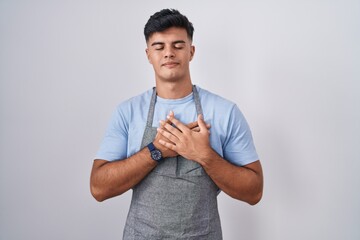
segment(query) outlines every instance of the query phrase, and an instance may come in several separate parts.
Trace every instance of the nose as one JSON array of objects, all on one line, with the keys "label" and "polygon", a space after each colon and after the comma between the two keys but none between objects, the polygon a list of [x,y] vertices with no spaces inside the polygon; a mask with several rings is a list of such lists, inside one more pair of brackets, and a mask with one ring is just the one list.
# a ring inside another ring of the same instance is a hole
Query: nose
[{"label": "nose", "polygon": [[165,53],[164,57],[167,58],[174,58],[175,57],[175,53],[173,49],[170,47],[169,47],[165,49]]}]

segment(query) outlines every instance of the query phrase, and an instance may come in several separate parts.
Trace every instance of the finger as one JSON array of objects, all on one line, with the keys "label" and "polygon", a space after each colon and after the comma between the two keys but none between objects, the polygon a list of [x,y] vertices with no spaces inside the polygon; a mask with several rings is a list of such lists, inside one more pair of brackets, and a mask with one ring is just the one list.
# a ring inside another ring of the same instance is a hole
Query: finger
[{"label": "finger", "polygon": [[[199,132],[200,130],[198,123],[199,122],[193,122],[191,123],[190,123],[186,125],[190,130],[194,131]],[[206,128],[209,129],[211,128],[211,125],[210,124],[206,124]]]},{"label": "finger", "polygon": [[194,130],[192,129],[198,127],[198,125],[197,121],[193,122],[192,122],[186,125],[189,129]]},{"label": "finger", "polygon": [[178,138],[180,138],[182,134],[182,131],[172,124],[164,123],[163,127],[163,131],[164,130],[170,133]]},{"label": "finger", "polygon": [[[182,132],[190,130],[184,125],[184,124],[175,118],[173,114],[169,114],[167,117],[176,127],[177,128]],[[170,113],[172,113],[171,111]]]},{"label": "finger", "polygon": [[167,129],[172,129],[172,128],[177,130],[179,130],[177,131],[181,133],[180,129],[179,129],[169,120],[165,120],[167,121],[160,120],[160,128],[161,128],[166,131],[170,131]]},{"label": "finger", "polygon": [[[163,120],[158,121],[160,122],[160,126],[164,125],[164,123],[172,124],[171,123],[171,121],[167,118]],[[170,110],[170,115],[172,113],[173,114],[172,110],[171,112]]]},{"label": "finger", "polygon": [[[160,134],[164,137],[168,139],[170,141],[176,144],[178,141],[179,140],[178,137],[170,132],[167,131],[161,128],[159,128],[158,127],[157,132]],[[169,124],[165,124],[167,125],[174,129],[176,128],[171,127]]]},{"label": "finger", "polygon": [[171,123],[171,122],[169,118],[169,116],[174,117],[174,113],[175,112],[171,111],[170,112],[166,119],[166,123],[172,124]]},{"label": "finger", "polygon": [[159,121],[160,125],[159,127],[165,130],[165,124],[170,124],[172,123],[168,120],[164,121],[165,120],[161,120]]},{"label": "finger", "polygon": [[199,132],[200,131],[200,127],[198,125],[197,127],[190,129],[195,132]]},{"label": "finger", "polygon": [[208,129],[204,120],[203,121],[203,116],[204,115],[200,114],[198,116],[198,123],[200,128],[200,132],[203,131],[208,131]]},{"label": "finger", "polygon": [[165,123],[172,124],[170,120],[168,119],[164,119],[166,120],[160,120],[159,123],[160,123],[160,127],[164,127],[163,126]]},{"label": "finger", "polygon": [[160,122],[164,128],[165,129],[164,125],[165,126],[164,122],[165,123],[166,123],[177,129],[181,132],[181,130],[176,127],[174,123],[172,123],[170,119],[173,118],[174,118],[174,112],[172,111],[171,110],[165,121],[164,120],[160,120]]},{"label": "finger", "polygon": [[160,139],[159,142],[160,144],[171,150],[175,151],[176,149],[176,145],[172,144]]},{"label": "finger", "polygon": [[161,134],[159,133],[157,133],[155,139],[156,140],[160,140],[161,139],[168,142],[172,142],[170,140]]},{"label": "finger", "polygon": [[[200,129],[199,125],[198,125],[190,130],[194,131],[197,130],[195,131],[200,131]],[[206,128],[209,129],[211,128],[211,125],[210,124],[206,124]]]}]

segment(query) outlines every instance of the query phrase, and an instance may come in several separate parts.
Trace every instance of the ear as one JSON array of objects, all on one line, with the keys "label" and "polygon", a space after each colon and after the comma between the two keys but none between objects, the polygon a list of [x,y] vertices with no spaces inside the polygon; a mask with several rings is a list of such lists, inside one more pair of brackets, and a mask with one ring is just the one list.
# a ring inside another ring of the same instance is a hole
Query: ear
[{"label": "ear", "polygon": [[145,50],[149,63],[152,64],[150,57],[149,49],[147,47]]},{"label": "ear", "polygon": [[193,58],[195,53],[195,46],[191,45],[190,52],[190,62]]}]

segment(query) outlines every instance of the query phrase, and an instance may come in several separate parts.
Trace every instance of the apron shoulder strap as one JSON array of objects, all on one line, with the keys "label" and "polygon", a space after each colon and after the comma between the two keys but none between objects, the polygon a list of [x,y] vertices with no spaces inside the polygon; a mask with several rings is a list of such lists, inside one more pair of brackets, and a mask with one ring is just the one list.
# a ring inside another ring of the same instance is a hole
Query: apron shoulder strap
[{"label": "apron shoulder strap", "polygon": [[146,126],[148,127],[152,127],[154,113],[155,107],[156,97],[157,93],[156,95],[156,89],[157,88],[153,87],[153,91],[150,103],[150,105],[148,113]]},{"label": "apron shoulder strap", "polygon": [[199,94],[197,90],[196,85],[193,85],[193,91],[194,99],[196,110],[198,115],[201,114],[203,115],[202,107],[201,104]]}]

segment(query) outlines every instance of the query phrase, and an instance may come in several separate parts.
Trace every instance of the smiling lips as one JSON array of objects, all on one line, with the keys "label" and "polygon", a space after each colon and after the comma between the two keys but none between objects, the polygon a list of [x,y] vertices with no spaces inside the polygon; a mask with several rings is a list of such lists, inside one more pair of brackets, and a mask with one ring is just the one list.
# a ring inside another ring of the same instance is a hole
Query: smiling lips
[{"label": "smiling lips", "polygon": [[175,67],[180,63],[176,62],[172,62],[174,61],[170,62],[167,62],[161,65],[168,68],[173,68]]}]

